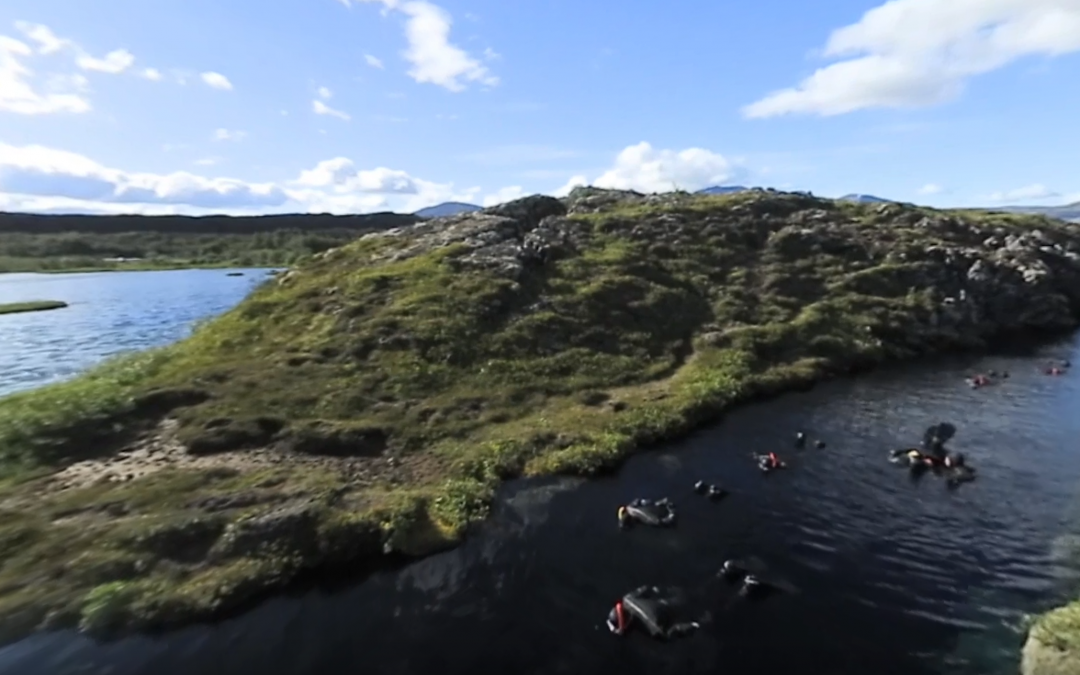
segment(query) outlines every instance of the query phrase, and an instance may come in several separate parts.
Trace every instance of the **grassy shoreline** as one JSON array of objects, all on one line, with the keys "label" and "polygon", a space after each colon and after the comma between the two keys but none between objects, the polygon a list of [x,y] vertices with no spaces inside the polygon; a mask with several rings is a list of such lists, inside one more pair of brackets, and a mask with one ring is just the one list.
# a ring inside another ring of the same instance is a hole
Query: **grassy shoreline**
[{"label": "grassy shoreline", "polygon": [[[1069,285],[1036,286],[1022,280],[1018,261],[986,243],[996,230],[1019,233],[1038,230],[1071,246],[1080,241],[1080,230],[1039,218],[981,215],[966,221],[926,209],[839,204],[799,195],[747,195],[721,198],[675,197],[659,204],[636,201],[569,216],[556,200],[523,200],[509,222],[500,211],[362,239],[318,256],[261,287],[237,307],[173,346],[112,361],[77,379],[0,399],[0,550],[11,552],[0,567],[0,641],[36,630],[75,625],[92,632],[172,626],[217,615],[265,591],[282,587],[305,570],[386,559],[387,553],[420,556],[453,544],[487,514],[495,489],[508,478],[555,474],[593,475],[612,470],[633,453],[716,420],[734,405],[853,371],[933,353],[983,349],[995,335],[1075,329],[1080,298],[1066,295]],[[976,261],[992,274],[984,289],[972,281],[968,308],[955,302],[955,282]],[[524,226],[545,247],[542,259],[524,259],[515,238]],[[1068,280],[1072,265],[1062,256],[1052,271]]]},{"label": "grassy shoreline", "polygon": [[1080,599],[1068,604],[1054,608],[1032,618],[1022,655],[1022,675],[1073,675],[1080,671]]},{"label": "grassy shoreline", "polygon": [[30,312],[45,311],[59,309],[68,307],[67,302],[48,300],[40,300],[38,301],[31,301],[8,303],[0,303],[0,315]]}]

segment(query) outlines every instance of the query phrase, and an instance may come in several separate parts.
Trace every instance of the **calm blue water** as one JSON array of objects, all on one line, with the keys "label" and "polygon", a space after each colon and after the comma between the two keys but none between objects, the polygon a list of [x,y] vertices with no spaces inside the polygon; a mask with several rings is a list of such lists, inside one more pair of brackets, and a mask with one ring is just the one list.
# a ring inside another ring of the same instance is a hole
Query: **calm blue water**
[{"label": "calm blue water", "polygon": [[[168,344],[185,336],[195,321],[221,313],[234,306],[259,283],[267,278],[267,269],[244,270],[181,270],[177,271],[67,274],[0,274],[0,303],[39,300],[59,300],[69,303],[70,307],[53,311],[0,315],[0,396],[69,377],[109,356],[125,351]],[[228,277],[227,272],[244,272],[243,277]]]},{"label": "calm blue water", "polygon": [[[223,675],[494,673],[827,673],[831,675],[1014,675],[1017,671],[1021,615],[1057,603],[1075,589],[1076,570],[1064,555],[1064,533],[1080,532],[1079,378],[1042,376],[1037,367],[1051,356],[1080,361],[1080,345],[1073,339],[1034,356],[942,361],[879,372],[736,410],[721,423],[657,452],[638,456],[614,477],[578,485],[570,482],[520,483],[507,488],[490,523],[460,548],[334,592],[313,591],[271,600],[244,616],[156,637],[135,637],[103,645],[71,633],[38,636],[0,650],[0,674]],[[643,583],[681,585],[707,621],[699,634],[664,645],[636,636],[617,639],[601,627],[607,611],[619,595]],[[931,475],[916,483],[886,462],[887,449],[917,443],[925,426],[944,419],[959,427],[952,448],[965,452],[981,474],[978,481],[951,492]],[[734,602],[727,588],[707,581],[725,558],[748,554],[761,556],[801,591],[754,605]],[[615,524],[616,506],[638,496],[671,496],[682,516],[675,530],[620,532]],[[127,310],[113,310],[139,326],[144,311],[156,335],[182,334],[197,311],[165,328],[169,314],[132,299]],[[749,452],[779,450],[791,464],[789,470],[764,478],[752,465]],[[965,387],[963,376],[992,368],[1012,371],[1008,383],[976,392]],[[709,503],[690,491],[698,478],[720,482],[734,493],[720,504]],[[828,441],[828,448],[796,451],[790,441],[797,428]],[[209,275],[188,286],[195,294],[243,280]],[[143,298],[150,285],[134,275],[113,275],[118,287],[131,282],[131,298]],[[25,332],[48,341],[85,342],[68,327],[66,335]]]}]

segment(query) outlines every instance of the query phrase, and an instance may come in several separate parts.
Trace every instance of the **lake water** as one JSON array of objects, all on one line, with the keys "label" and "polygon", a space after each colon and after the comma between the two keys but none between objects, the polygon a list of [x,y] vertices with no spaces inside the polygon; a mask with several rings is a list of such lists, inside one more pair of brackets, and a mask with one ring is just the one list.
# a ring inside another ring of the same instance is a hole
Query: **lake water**
[{"label": "lake water", "polygon": [[[62,274],[0,274],[0,304],[36,300],[57,300],[67,302],[69,307],[51,311],[0,315],[0,396],[70,377],[82,370],[120,352],[168,344],[185,336],[197,320],[221,313],[234,306],[259,283],[266,280],[267,269],[243,270],[188,270],[145,272],[117,272]],[[243,272],[243,277],[229,277],[228,272]]]},{"label": "lake water", "polygon": [[[242,673],[265,675],[335,674],[616,673],[827,673],[831,675],[1016,675],[1022,634],[1018,626],[1023,613],[1055,605],[1077,589],[1063,534],[1080,531],[1079,381],[1075,376],[1049,377],[1038,372],[1047,357],[1080,358],[1077,340],[1044,348],[1039,356],[940,361],[882,371],[736,410],[721,423],[660,451],[638,455],[614,477],[581,484],[565,480],[509,485],[489,522],[460,548],[331,592],[315,590],[272,599],[244,616],[155,637],[134,637],[103,645],[71,633],[36,636],[0,650],[0,675],[106,674],[207,675]],[[636,634],[616,639],[602,626],[608,609],[624,592],[645,583],[684,587],[694,612],[708,617],[700,632],[674,643],[658,643]],[[888,449],[918,443],[926,425],[947,420],[959,428],[951,447],[967,454],[980,479],[951,492],[933,475],[916,482],[885,460]],[[725,558],[756,554],[801,591],[747,604],[710,579]],[[680,510],[675,530],[617,529],[615,507],[637,496],[670,496]],[[790,462],[787,470],[765,477],[754,468],[750,452],[775,449]],[[993,368],[1012,372],[1006,384],[974,391],[964,386],[964,375]],[[727,500],[713,504],[691,492],[697,479],[719,482],[733,492]],[[798,428],[828,443],[825,449],[794,450],[791,439]],[[144,297],[146,284],[133,275],[131,279],[133,298]],[[136,319],[147,305],[132,299],[129,315]],[[244,279],[206,279],[210,286]]]}]

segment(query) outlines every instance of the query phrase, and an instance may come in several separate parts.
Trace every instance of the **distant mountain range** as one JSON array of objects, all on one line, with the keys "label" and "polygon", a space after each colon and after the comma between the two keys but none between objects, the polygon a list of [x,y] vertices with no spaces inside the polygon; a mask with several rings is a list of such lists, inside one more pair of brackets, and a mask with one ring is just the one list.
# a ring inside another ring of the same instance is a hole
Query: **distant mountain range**
[{"label": "distant mountain range", "polygon": [[987,210],[1015,213],[1043,215],[1068,221],[1080,223],[1080,202],[1076,202],[1071,204],[1053,207],[1033,206],[1012,206],[994,207]]},{"label": "distant mountain range", "polygon": [[715,195],[728,194],[747,191],[749,188],[742,186],[711,186],[696,191],[696,194],[711,194]]},{"label": "distant mountain range", "polygon": [[432,218],[449,216],[464,213],[479,211],[483,208],[477,205],[459,202],[445,202],[415,211],[413,215],[423,218]]},{"label": "distant mountain range", "polygon": [[891,203],[893,200],[878,197],[873,195],[852,193],[840,197],[839,200],[863,203]]}]

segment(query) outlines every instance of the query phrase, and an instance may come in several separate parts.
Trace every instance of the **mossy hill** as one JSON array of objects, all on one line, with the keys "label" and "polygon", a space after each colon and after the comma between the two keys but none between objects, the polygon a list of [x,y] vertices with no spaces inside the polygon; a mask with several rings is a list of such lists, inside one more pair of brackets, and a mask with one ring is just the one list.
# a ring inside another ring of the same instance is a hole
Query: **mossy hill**
[{"label": "mossy hill", "polygon": [[799,194],[752,191],[723,196],[659,195],[580,189],[564,200],[535,196],[490,209],[377,233],[322,253],[261,286],[246,301],[175,346],[109,363],[75,380],[0,400],[0,442],[4,471],[0,499],[0,625],[7,640],[37,629],[80,624],[88,630],[135,629],[200,619],[288,581],[305,568],[378,560],[391,551],[418,556],[452,543],[485,512],[497,483],[511,476],[557,472],[589,474],[613,467],[635,450],[713,419],[733,403],[860,367],[947,349],[979,349],[1005,333],[1037,334],[1073,328],[1080,313],[1080,227],[1035,216],[942,212],[902,205],[836,202]]}]

